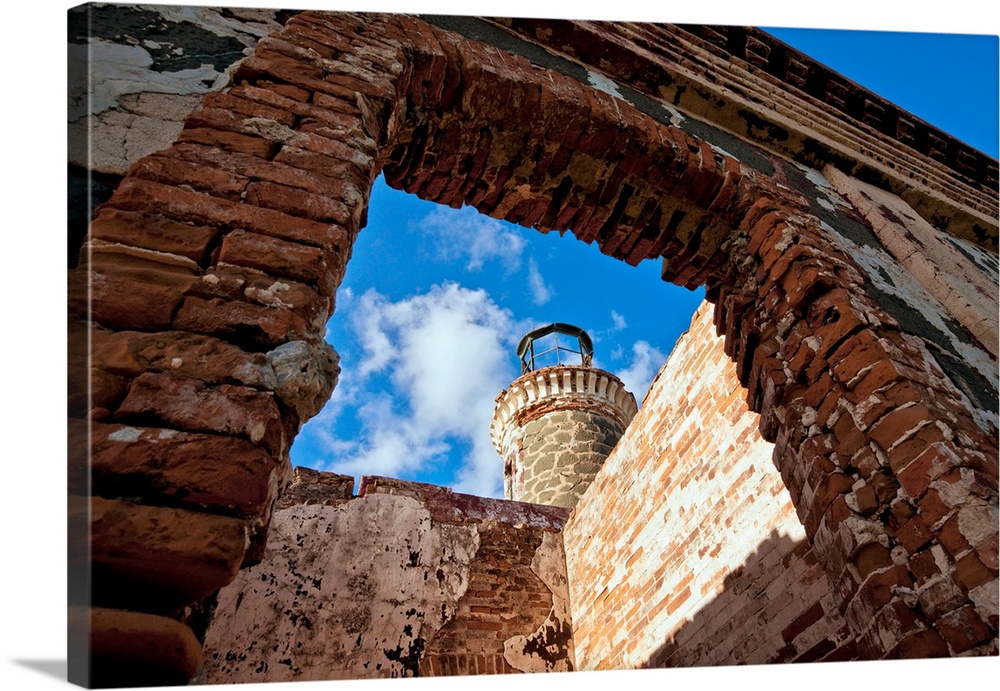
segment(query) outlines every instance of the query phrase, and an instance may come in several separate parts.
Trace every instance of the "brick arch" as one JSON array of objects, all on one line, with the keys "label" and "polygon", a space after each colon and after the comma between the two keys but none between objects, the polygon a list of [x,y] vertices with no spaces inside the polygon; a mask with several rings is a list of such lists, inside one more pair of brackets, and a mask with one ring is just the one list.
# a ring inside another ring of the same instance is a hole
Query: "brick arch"
[{"label": "brick arch", "polygon": [[[996,532],[968,539],[956,525],[995,502],[997,445],[970,418],[964,398],[926,351],[868,296],[859,264],[827,243],[824,229],[802,195],[735,158],[583,82],[413,18],[306,13],[266,40],[240,67],[228,92],[208,96],[173,146],[138,162],[93,221],[84,263],[70,275],[70,338],[91,338],[90,396],[70,391],[70,433],[90,446],[71,469],[71,495],[94,494],[88,510],[71,497],[71,516],[93,533],[94,629],[111,642],[124,635],[181,640],[180,675],[197,666],[196,615],[179,632],[173,621],[260,556],[271,504],[287,476],[290,439],[331,392],[338,365],[322,339],[353,240],[364,222],[370,187],[381,170],[391,185],[453,207],[466,203],[489,215],[543,230],[567,231],[628,263],[662,256],[664,278],[688,287],[705,285],[731,356],[804,526],[865,654],[874,658],[954,654],[963,639],[995,636],[996,620],[985,622],[970,592],[995,578]],[[866,486],[872,500],[861,509],[850,497]]]}]

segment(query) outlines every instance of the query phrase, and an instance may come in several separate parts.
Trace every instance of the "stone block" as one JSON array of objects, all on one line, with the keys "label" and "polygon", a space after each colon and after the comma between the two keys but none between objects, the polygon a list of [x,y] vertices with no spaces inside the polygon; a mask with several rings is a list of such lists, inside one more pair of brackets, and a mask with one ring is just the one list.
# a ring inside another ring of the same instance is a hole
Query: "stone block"
[{"label": "stone block", "polygon": [[191,142],[267,159],[272,158],[279,147],[276,143],[259,137],[242,134],[235,132],[202,127],[183,129],[176,142]]},{"label": "stone block", "polygon": [[260,389],[273,387],[273,374],[268,371],[265,355],[259,353],[247,352],[224,341],[206,335],[177,331],[151,333],[134,331],[113,332],[95,328],[91,342],[91,356],[94,366],[121,377],[134,378],[147,371],[169,372],[214,384],[239,384]]},{"label": "stone block", "polygon": [[[145,502],[163,503],[245,518],[262,516],[276,493],[277,483],[276,464],[263,449],[247,441],[232,437],[189,433],[163,428],[142,428],[111,424],[91,423],[90,468],[90,486],[95,495],[107,497],[141,497]],[[70,491],[84,492],[87,487],[75,487],[71,482]]]},{"label": "stone block", "polygon": [[271,349],[290,340],[313,340],[315,332],[305,320],[290,310],[261,306],[244,302],[226,301],[219,298],[208,300],[190,296],[184,299],[171,325],[176,329],[217,336],[249,351],[258,351]]},{"label": "stone block", "polygon": [[182,160],[169,156],[151,155],[140,160],[131,167],[128,174],[133,178],[148,180],[164,184],[189,187],[219,197],[236,201],[240,201],[249,180],[213,166],[208,166]]},{"label": "stone block", "polygon": [[219,233],[218,229],[174,221],[170,219],[146,213],[124,211],[112,208],[103,208],[90,225],[90,237],[94,239],[134,246],[186,257],[201,264],[205,259],[208,247]]},{"label": "stone block", "polygon": [[335,254],[316,247],[291,242],[267,236],[235,230],[224,237],[218,261],[261,270],[271,275],[291,278],[315,285],[323,295],[332,297],[344,274],[350,245],[346,238],[340,252]]}]

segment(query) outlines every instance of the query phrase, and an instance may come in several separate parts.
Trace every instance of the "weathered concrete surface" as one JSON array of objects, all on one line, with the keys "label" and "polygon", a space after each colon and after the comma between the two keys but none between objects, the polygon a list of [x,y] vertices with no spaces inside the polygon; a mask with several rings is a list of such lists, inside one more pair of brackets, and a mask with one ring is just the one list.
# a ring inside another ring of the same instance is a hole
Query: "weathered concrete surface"
[{"label": "weathered concrete surface", "polygon": [[[528,505],[456,495],[446,489],[396,480],[364,479],[362,496],[350,498],[347,477],[298,469],[290,492],[272,518],[268,546],[260,564],[243,571],[233,583],[222,590],[206,638],[206,683],[373,678],[483,672],[554,671],[573,668],[565,566],[559,529],[566,516],[557,509],[546,509],[550,517],[532,520]],[[504,660],[505,640],[511,652]]]},{"label": "weathered concrete surface", "polygon": [[95,4],[70,11],[69,64],[90,67],[89,75],[70,80],[69,107],[69,162],[103,173],[124,174],[133,162],[174,142],[182,130],[183,122],[205,94],[226,86],[232,66],[249,54],[260,38],[280,28],[276,10],[227,9],[202,7],[142,6]]},{"label": "weathered concrete surface", "polygon": [[206,683],[217,683],[413,676],[424,644],[452,615],[469,582],[469,565],[478,548],[478,534],[473,527],[433,524],[428,511],[412,498],[377,494],[336,507],[321,505],[297,506],[277,512],[272,520],[268,545],[263,563],[241,573],[237,580],[220,593],[214,619],[206,635]]}]

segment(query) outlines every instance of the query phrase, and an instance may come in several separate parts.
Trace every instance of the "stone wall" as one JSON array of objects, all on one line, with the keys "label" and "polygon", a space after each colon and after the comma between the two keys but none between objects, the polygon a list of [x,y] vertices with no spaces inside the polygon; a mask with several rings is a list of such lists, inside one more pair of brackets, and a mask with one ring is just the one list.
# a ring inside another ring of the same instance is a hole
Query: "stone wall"
[{"label": "stone wall", "polygon": [[524,374],[498,396],[490,431],[493,443],[504,462],[505,497],[514,500],[572,508],[586,489],[637,410],[635,398],[613,374],[587,366],[560,365],[547,367]]},{"label": "stone wall", "polygon": [[205,640],[205,683],[376,678],[572,670],[572,643],[561,532],[566,510],[454,494],[444,488],[383,478],[363,478],[358,498],[350,495],[351,478],[297,468],[294,481],[272,519],[269,543],[260,563],[242,571],[234,582],[221,590]]},{"label": "stone wall", "polygon": [[625,669],[642,667],[748,664],[796,660],[849,659],[851,637],[833,599],[825,574],[812,553],[803,528],[771,458],[774,446],[760,437],[759,416],[746,408],[745,393],[715,331],[712,306],[706,303],[696,312],[690,330],[682,336],[650,388],[636,417],[578,505],[565,530],[577,662],[581,669]]},{"label": "stone wall", "polygon": [[[583,411],[559,411],[525,424],[521,449],[522,468],[512,470],[510,496],[521,501],[572,507],[583,493],[622,434],[623,428],[599,414]],[[519,476],[523,482],[514,484]]]}]

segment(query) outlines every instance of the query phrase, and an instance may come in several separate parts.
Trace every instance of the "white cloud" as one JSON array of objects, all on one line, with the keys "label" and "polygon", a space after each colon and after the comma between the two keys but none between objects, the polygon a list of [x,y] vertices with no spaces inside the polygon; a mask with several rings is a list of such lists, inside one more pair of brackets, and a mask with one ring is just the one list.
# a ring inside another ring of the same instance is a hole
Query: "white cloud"
[{"label": "white cloud", "polygon": [[528,281],[532,296],[532,300],[535,305],[540,306],[546,304],[554,296],[554,291],[550,286],[546,284],[538,268],[538,266],[534,258],[530,258],[528,265]]},{"label": "white cloud", "polygon": [[633,343],[631,363],[625,369],[615,372],[625,385],[626,389],[635,395],[636,399],[641,402],[661,366],[666,362],[667,354],[643,340]]},{"label": "white cloud", "polygon": [[627,328],[627,323],[624,317],[618,313],[613,309],[611,312],[611,317],[613,322],[613,326],[611,330],[613,332],[621,331]]},{"label": "white cloud", "polygon": [[[502,461],[490,442],[489,429],[496,395],[516,377],[513,345],[525,326],[515,321],[510,312],[497,306],[487,293],[450,283],[432,288],[429,292],[393,303],[373,289],[352,302],[350,325],[363,349],[359,363],[351,363],[345,355],[342,378],[328,407],[309,426],[312,437],[332,459],[324,469],[356,476],[364,474],[397,477],[407,472],[425,471],[442,462],[453,446],[467,449],[451,484],[455,490],[486,496],[502,495]],[[353,440],[338,440],[330,430],[333,423],[351,409],[362,423]]]},{"label": "white cloud", "polygon": [[446,260],[460,259],[466,261],[465,268],[470,271],[479,271],[488,263],[499,263],[507,274],[519,271],[526,242],[523,236],[514,231],[513,227],[479,213],[471,207],[464,207],[458,211],[439,206],[414,225],[417,230],[432,238],[440,257]]}]

